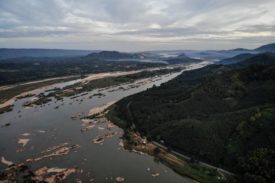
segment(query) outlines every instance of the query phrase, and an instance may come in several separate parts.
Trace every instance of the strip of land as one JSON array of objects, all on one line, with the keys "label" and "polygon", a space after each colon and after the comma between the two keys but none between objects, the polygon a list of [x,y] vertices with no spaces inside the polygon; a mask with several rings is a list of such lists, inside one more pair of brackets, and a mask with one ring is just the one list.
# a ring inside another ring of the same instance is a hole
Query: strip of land
[{"label": "strip of land", "polygon": [[0,90],[0,108],[3,108],[11,105],[15,102],[18,97],[22,97],[26,95],[32,94],[37,92],[45,90],[49,87],[57,83],[65,82],[68,81],[76,79],[79,79],[79,76],[73,76],[71,77],[64,78],[60,78],[44,81],[38,82],[38,81],[31,83],[26,84],[22,84],[18,86],[14,86],[4,90],[5,89]]}]

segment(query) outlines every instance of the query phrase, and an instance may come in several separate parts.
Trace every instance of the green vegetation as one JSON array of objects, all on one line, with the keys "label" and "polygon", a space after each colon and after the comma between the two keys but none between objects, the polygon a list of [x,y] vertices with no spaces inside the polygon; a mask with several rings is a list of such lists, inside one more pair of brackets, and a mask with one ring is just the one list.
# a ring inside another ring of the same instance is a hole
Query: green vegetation
[{"label": "green vegetation", "polygon": [[[110,121],[115,122],[116,125],[123,129],[124,129],[124,136],[125,134],[124,138],[126,137],[128,133],[127,133],[130,129],[130,124],[132,124],[125,121],[118,117],[118,111],[119,113],[118,109],[119,110],[117,105],[115,104],[111,106],[107,109],[109,110],[107,114],[106,115],[106,116]],[[126,139],[126,140],[130,140],[128,139],[130,138]]]},{"label": "green vegetation", "polygon": [[[252,183],[261,182],[271,182],[275,175],[274,169],[275,165],[275,148],[274,144],[275,138],[274,132],[275,128],[274,126],[275,112],[275,107],[268,107],[260,110],[258,110],[253,114],[252,114],[248,120],[238,126],[238,131],[234,134],[234,138],[230,142],[230,146],[236,148],[232,150],[231,150],[229,155],[232,155],[232,153],[239,153],[237,171],[243,174],[242,180],[246,180]],[[242,150],[241,152],[234,150],[238,147]]]},{"label": "green vegetation", "polygon": [[[161,156],[159,156],[160,151],[161,152],[159,147],[157,147],[153,149],[153,154],[151,155],[154,155],[157,161],[160,161],[168,166],[181,175],[183,175],[191,178],[200,182],[207,183],[215,183],[224,182],[226,178],[215,170],[214,169],[206,168],[193,161],[189,161],[180,157],[176,157],[183,161],[183,164],[176,164]],[[118,107],[115,103],[114,105],[110,106],[108,110],[110,111],[106,114],[106,117],[120,127],[124,129],[123,140],[124,138],[127,142],[127,143],[132,145],[136,145],[136,142],[132,139],[130,134],[133,129],[134,131],[133,126],[132,126],[128,123],[122,119],[118,117]],[[231,181],[230,177],[226,177],[227,182],[231,182]],[[169,154],[169,149],[168,152]],[[233,183],[233,178],[232,181]]]},{"label": "green vegetation", "polygon": [[72,89],[76,88],[81,87],[78,92],[80,93],[90,91],[97,88],[103,88],[111,86],[115,86],[124,83],[132,83],[137,80],[140,79],[148,78],[152,77],[181,71],[181,69],[180,68],[177,68],[173,69],[163,69],[152,71],[144,71],[133,74],[124,75],[124,76],[109,77],[101,79],[99,79],[91,81],[84,85],[81,83],[77,83],[64,88],[65,90],[68,89]]},{"label": "green vegetation", "polygon": [[225,176],[220,174],[214,169],[207,168],[202,166],[197,163],[192,162],[184,160],[182,161],[185,161],[183,165],[179,166],[176,166],[176,165],[160,159],[161,163],[162,162],[171,168],[176,172],[181,175],[183,175],[187,177],[189,177],[199,182],[208,183],[214,183],[231,182],[233,183],[234,181],[233,179],[227,176],[225,178]]},{"label": "green vegetation", "polygon": [[[79,78],[76,76],[77,77],[72,77],[65,79],[58,79],[47,81],[36,83],[21,85],[16,86],[6,90],[1,90],[0,93],[0,103],[3,103],[8,100],[24,92],[26,92],[42,87],[53,84],[61,82],[65,82],[71,80]],[[18,98],[23,98],[21,97],[20,97]]]},{"label": "green vegetation", "polygon": [[[274,123],[275,115],[274,111],[275,107],[275,66],[266,63],[258,64],[261,60],[257,57],[253,60],[253,65],[245,63],[240,65],[228,66],[214,65],[192,71],[185,72],[169,82],[162,85],[123,99],[114,105],[108,115],[115,119],[119,119],[118,125],[124,128],[138,131],[143,135],[155,140],[160,140],[164,141],[166,146],[198,159],[232,171],[236,173],[240,182],[261,182],[266,183],[271,182],[275,177],[274,173],[275,131]],[[269,59],[269,63],[275,63],[274,57]]]},{"label": "green vegetation", "polygon": [[213,169],[205,168],[195,163],[187,162],[184,166],[178,167],[173,167],[172,166],[173,170],[182,175],[184,175],[200,182],[207,183],[219,183],[227,181],[218,175],[217,171]]},{"label": "green vegetation", "polygon": [[135,70],[153,67],[163,66],[165,64],[155,63],[151,63],[128,61],[124,61],[120,62],[116,61],[108,61],[100,60],[88,57],[71,57],[69,58],[18,58],[3,60],[1,60],[0,65],[0,85],[15,84],[13,83],[23,82],[42,79],[54,77],[66,76],[71,75],[83,75],[89,73],[96,73],[116,71],[126,71]]},{"label": "green vegetation", "polygon": [[[51,97],[53,97],[57,99],[58,100],[62,100],[63,97],[71,97],[81,93],[88,94],[86,93],[95,89],[108,87],[113,86],[117,86],[121,84],[130,83],[131,83],[139,79],[149,78],[152,77],[167,74],[174,72],[178,72],[182,69],[178,68],[174,68],[176,69],[163,69],[151,71],[144,71],[133,74],[130,74],[121,76],[109,77],[100,79],[92,80],[86,83],[81,82],[68,86],[63,89],[58,89],[46,96],[44,95],[40,95],[38,99],[34,101],[27,104],[27,106],[44,104],[51,101]],[[94,95],[95,96],[100,96],[103,94],[99,93]]]}]

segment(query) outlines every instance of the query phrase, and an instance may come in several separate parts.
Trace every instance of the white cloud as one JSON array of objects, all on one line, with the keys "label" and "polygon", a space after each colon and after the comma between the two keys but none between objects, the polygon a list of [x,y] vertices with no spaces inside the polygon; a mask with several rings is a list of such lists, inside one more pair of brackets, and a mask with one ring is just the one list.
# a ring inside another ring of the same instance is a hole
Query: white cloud
[{"label": "white cloud", "polygon": [[198,0],[122,0],[47,0],[40,1],[34,0],[26,0],[22,1],[14,0],[0,0],[0,47],[7,47],[14,46],[14,42],[18,41],[23,45],[33,45],[33,47],[44,47],[46,43],[52,47],[62,47],[94,49],[110,49],[133,50],[156,49],[162,46],[163,49],[182,49],[194,48],[201,49],[208,49],[210,45],[217,44],[216,48],[231,48],[238,44],[247,47],[252,47],[274,41],[275,33],[275,1],[267,0],[210,0],[206,1]]}]

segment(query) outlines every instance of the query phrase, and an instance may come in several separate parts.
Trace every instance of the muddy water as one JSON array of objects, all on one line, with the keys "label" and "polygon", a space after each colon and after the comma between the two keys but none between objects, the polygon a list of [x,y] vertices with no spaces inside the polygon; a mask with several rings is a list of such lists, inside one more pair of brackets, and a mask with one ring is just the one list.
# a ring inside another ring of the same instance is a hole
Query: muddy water
[{"label": "muddy water", "polygon": [[[95,90],[88,93],[88,95],[80,96],[74,99],[66,98],[62,101],[53,101],[42,106],[27,108],[21,107],[24,102],[30,100],[30,98],[21,99],[15,102],[13,111],[0,115],[0,126],[9,123],[12,125],[0,128],[0,156],[15,163],[25,162],[26,159],[38,157],[40,152],[52,147],[66,142],[70,145],[78,144],[80,147],[72,150],[68,155],[53,157],[34,162],[28,163],[33,170],[43,166],[65,168],[76,167],[82,171],[69,177],[66,182],[71,182],[79,178],[84,182],[88,182],[92,179],[96,182],[115,182],[117,176],[125,177],[125,182],[137,183],[144,182],[156,182],[160,183],[175,182],[188,183],[193,181],[191,179],[179,175],[165,165],[155,161],[153,157],[146,155],[142,155],[124,150],[119,145],[120,138],[122,135],[123,131],[117,127],[112,128],[109,131],[106,127],[107,123],[98,123],[91,129],[85,132],[81,132],[82,124],[80,118],[72,119],[71,116],[79,115],[83,116],[89,112],[91,108],[99,107],[107,103],[118,100],[124,97],[147,89],[155,85],[159,85],[177,76],[180,73],[175,73],[151,79],[144,82],[136,87],[130,88],[131,84],[127,84],[102,90]],[[96,137],[113,131],[117,133],[114,137],[106,139],[102,144],[94,144],[93,141]],[[26,138],[31,139],[24,148],[17,141],[21,138]],[[98,96],[88,97],[99,92],[105,95],[101,97]],[[6,165],[0,163],[0,170],[6,168]],[[160,173],[159,177],[153,177],[151,173]],[[203,65],[193,65],[190,69],[200,67]],[[68,84],[59,84],[55,86],[61,87]],[[122,87],[128,90],[115,90]],[[25,137],[21,135],[25,133],[30,133]],[[60,108],[55,109],[56,105]]]}]

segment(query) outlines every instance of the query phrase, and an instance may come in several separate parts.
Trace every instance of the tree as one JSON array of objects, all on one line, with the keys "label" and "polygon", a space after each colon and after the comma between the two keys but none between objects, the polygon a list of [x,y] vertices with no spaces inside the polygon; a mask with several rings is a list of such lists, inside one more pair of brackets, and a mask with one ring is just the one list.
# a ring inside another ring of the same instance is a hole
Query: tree
[{"label": "tree", "polygon": [[155,147],[153,151],[154,155],[158,155],[161,151],[159,147]]}]

